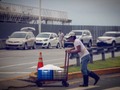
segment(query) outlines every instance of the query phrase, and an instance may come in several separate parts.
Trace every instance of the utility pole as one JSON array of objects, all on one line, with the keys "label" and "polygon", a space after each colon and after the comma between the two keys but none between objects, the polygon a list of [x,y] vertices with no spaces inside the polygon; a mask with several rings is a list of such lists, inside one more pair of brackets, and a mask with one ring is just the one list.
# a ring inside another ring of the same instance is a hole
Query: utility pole
[{"label": "utility pole", "polygon": [[41,33],[41,0],[39,0],[39,33]]}]

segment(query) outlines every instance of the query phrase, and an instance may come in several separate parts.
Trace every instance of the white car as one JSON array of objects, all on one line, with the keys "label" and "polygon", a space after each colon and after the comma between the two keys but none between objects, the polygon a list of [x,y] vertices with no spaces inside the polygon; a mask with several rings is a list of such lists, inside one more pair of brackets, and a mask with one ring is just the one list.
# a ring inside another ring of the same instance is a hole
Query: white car
[{"label": "white car", "polygon": [[36,45],[38,45],[44,48],[49,48],[54,47],[59,48],[60,44],[59,45],[59,40],[57,34],[52,32],[42,32],[36,36]]},{"label": "white car", "polygon": [[31,48],[35,49],[36,47],[35,41],[35,37],[32,31],[31,33],[32,29],[33,31],[36,30],[31,27],[25,27],[23,28],[19,31],[13,32],[6,41],[6,49],[12,49],[10,48],[21,49],[25,49],[25,50],[29,48]]},{"label": "white car", "polygon": [[103,36],[98,37],[97,40],[97,46],[114,46],[120,44],[120,32],[110,31],[109,32],[105,32],[103,35]]},{"label": "white car", "polygon": [[[89,47],[91,47],[93,42],[93,38],[91,32],[88,30],[74,30],[70,31],[75,33],[77,38],[81,40],[83,43],[84,44],[88,46]],[[65,39],[64,46],[67,47],[65,46],[73,45],[73,43],[68,41],[67,39],[67,35],[66,34]]]}]

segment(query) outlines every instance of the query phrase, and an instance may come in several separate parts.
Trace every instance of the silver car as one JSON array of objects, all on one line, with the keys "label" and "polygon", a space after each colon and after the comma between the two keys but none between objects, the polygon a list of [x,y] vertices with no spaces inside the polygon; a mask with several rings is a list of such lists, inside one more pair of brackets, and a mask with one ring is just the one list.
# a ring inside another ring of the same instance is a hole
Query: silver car
[{"label": "silver car", "polygon": [[12,33],[6,41],[6,49],[14,48],[17,49],[24,49],[25,50],[31,48],[35,49],[36,47],[35,41],[35,37],[33,33],[30,31],[27,30],[30,28],[22,28],[21,31],[17,31]]},{"label": "silver car", "polygon": [[[93,42],[93,37],[90,31],[88,30],[73,30],[70,32],[74,32],[75,33],[77,38],[83,42],[83,44],[88,45],[86,46],[91,47]],[[73,45],[74,44],[67,39],[67,35],[66,34],[65,39],[64,46],[66,47],[71,45],[72,47]]]},{"label": "silver car", "polygon": [[105,32],[103,35],[103,36],[98,37],[97,40],[97,45],[98,47],[109,46],[113,46],[120,45],[120,32],[116,31],[108,31],[109,32]]}]

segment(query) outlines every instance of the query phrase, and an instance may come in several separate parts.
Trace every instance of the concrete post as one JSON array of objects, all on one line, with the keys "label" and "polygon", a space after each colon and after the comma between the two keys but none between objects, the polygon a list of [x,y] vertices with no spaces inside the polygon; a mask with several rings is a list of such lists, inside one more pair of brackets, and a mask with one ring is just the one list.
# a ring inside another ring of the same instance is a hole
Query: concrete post
[{"label": "concrete post", "polygon": [[90,47],[89,52],[91,57],[90,62],[91,63],[93,63],[93,52],[91,48]]},{"label": "concrete post", "polygon": [[80,66],[80,58],[78,57],[76,57],[76,65],[79,66]]},{"label": "concrete post", "polygon": [[102,49],[101,52],[102,50],[101,56],[102,54],[102,60],[105,60],[105,52],[103,47]]},{"label": "concrete post", "polygon": [[115,56],[115,51],[114,47],[112,47],[111,56],[113,59]]}]

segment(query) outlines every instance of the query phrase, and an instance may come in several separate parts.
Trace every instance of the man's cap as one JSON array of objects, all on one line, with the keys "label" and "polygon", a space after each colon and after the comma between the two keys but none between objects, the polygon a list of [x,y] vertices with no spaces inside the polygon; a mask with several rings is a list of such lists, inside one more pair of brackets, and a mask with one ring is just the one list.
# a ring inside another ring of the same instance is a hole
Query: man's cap
[{"label": "man's cap", "polygon": [[71,36],[76,36],[74,32],[70,32],[67,37],[68,38],[73,37]]}]

